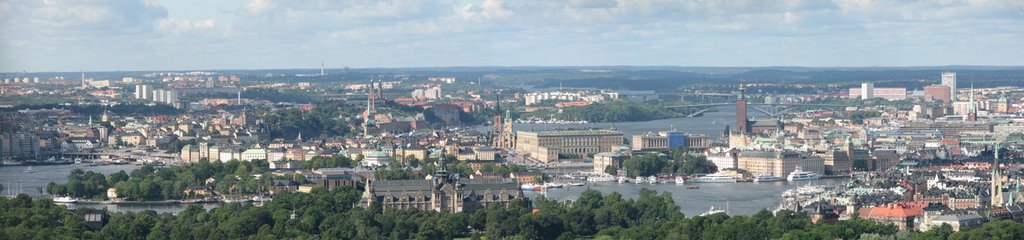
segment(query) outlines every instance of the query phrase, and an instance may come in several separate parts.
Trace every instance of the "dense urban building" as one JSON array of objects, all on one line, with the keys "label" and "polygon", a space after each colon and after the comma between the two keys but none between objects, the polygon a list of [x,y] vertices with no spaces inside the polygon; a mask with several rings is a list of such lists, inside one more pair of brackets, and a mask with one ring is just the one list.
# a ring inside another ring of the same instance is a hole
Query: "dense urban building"
[{"label": "dense urban building", "polygon": [[558,160],[560,155],[573,155],[577,157],[584,157],[601,152],[613,151],[616,148],[622,146],[624,141],[622,132],[607,130],[558,130],[556,131],[518,131],[516,135],[516,150],[519,154],[528,155],[533,158],[546,163],[552,161]]}]

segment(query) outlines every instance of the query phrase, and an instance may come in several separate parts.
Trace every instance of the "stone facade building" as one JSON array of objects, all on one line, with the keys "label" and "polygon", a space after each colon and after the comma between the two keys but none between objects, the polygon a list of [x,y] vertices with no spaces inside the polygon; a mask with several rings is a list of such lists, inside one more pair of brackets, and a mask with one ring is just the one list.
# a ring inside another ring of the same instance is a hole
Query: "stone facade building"
[{"label": "stone facade building", "polygon": [[457,212],[471,212],[495,205],[506,206],[513,203],[515,199],[524,199],[523,193],[515,179],[504,178],[498,179],[474,179],[462,178],[457,175],[448,175],[446,168],[442,164],[439,170],[429,180],[379,180],[366,182],[364,193],[359,206],[370,207],[377,203],[384,209],[412,209]]}]

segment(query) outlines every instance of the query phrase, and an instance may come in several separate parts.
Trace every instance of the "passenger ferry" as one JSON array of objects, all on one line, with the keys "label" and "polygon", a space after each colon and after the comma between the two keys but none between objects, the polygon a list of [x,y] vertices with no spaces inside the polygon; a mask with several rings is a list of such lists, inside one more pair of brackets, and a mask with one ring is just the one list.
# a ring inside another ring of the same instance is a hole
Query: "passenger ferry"
[{"label": "passenger ferry", "polygon": [[684,184],[685,182],[685,178],[681,176],[676,176],[674,180],[676,184]]},{"label": "passenger ferry", "polygon": [[712,174],[706,175],[702,177],[691,179],[690,182],[701,183],[737,183],[736,179],[729,175],[724,174],[720,173],[714,173]]},{"label": "passenger ferry", "polygon": [[761,176],[757,176],[752,180],[755,182],[771,182],[782,181],[787,180],[782,178],[769,175],[759,175]]},{"label": "passenger ferry", "polygon": [[804,171],[798,166],[795,170],[788,175],[787,180],[790,181],[812,180],[815,180],[820,178],[821,177],[817,174],[813,172]]}]

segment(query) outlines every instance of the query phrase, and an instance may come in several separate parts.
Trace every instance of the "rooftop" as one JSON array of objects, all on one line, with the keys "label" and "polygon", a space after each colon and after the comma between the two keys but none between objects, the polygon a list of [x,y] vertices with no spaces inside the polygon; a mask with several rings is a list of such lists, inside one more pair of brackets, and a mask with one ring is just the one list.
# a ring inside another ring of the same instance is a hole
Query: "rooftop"
[{"label": "rooftop", "polygon": [[533,131],[520,131],[519,134],[526,133],[534,133],[540,136],[550,136],[583,135],[590,135],[594,136],[605,135],[623,135],[623,133],[619,131],[608,130],[600,129],[593,129],[589,130],[555,130]]}]

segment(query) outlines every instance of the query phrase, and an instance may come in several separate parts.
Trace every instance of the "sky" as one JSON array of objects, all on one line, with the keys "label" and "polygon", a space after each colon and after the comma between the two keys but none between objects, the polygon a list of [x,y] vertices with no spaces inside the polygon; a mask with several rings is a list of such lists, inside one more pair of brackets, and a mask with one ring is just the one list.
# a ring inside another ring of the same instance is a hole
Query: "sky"
[{"label": "sky", "polygon": [[661,66],[905,66],[982,65],[1024,66],[1024,1],[1018,0],[731,0],[392,0],[0,0],[0,72],[178,70],[318,68],[322,62],[329,68],[481,66],[588,66],[611,65]]}]

